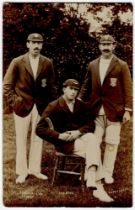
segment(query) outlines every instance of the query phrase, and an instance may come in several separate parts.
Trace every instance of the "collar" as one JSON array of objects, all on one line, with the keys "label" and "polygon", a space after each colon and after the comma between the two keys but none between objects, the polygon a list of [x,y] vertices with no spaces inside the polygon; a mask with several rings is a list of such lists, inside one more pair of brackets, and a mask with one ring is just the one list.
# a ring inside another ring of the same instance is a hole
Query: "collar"
[{"label": "collar", "polygon": [[34,57],[29,53],[28,55],[30,60],[39,60],[40,55],[39,55],[35,57]]},{"label": "collar", "polygon": [[75,99],[71,101],[67,101],[64,96],[65,95],[62,96],[66,104],[70,104],[68,105],[73,104],[74,106],[75,102]]},{"label": "collar", "polygon": [[100,57],[100,62],[102,60],[103,61],[107,63],[108,63],[113,59],[114,55],[112,54],[110,58],[107,59],[102,57],[102,54]]}]

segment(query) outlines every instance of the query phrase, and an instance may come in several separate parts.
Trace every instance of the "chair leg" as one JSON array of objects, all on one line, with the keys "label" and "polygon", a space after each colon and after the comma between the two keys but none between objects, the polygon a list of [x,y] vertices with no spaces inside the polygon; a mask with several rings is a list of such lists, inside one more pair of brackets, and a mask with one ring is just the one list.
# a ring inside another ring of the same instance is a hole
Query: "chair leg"
[{"label": "chair leg", "polygon": [[66,157],[64,156],[63,155],[61,162],[61,169],[64,170],[65,170]]},{"label": "chair leg", "polygon": [[85,184],[84,177],[85,169],[85,165],[83,161],[81,161],[81,166],[80,164],[81,170],[81,186],[82,192],[85,192]]},{"label": "chair leg", "polygon": [[57,170],[59,162],[59,157],[57,157],[55,161],[55,164],[53,172],[52,181],[51,185],[54,186],[55,179],[56,179]]}]

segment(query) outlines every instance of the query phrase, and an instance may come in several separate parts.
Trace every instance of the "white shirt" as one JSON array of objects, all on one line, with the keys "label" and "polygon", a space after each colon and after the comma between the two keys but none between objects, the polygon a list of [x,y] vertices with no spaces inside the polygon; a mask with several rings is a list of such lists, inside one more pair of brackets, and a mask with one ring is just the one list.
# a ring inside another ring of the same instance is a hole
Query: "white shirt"
[{"label": "white shirt", "polygon": [[[102,85],[106,75],[106,73],[109,67],[110,63],[112,59],[112,57],[109,59],[105,59],[101,57],[100,59],[99,66],[99,72],[101,85]],[[101,107],[98,114],[100,115],[104,115],[105,114],[103,106],[101,106]]]},{"label": "white shirt", "polygon": [[30,55],[29,56],[30,64],[33,72],[34,78],[35,79],[36,79],[37,69],[38,71],[39,60],[39,56],[38,56],[34,58]]},{"label": "white shirt", "polygon": [[99,66],[99,70],[101,85],[102,85],[107,71],[109,66],[112,59],[112,57],[109,59],[105,59],[101,57],[100,59]]}]

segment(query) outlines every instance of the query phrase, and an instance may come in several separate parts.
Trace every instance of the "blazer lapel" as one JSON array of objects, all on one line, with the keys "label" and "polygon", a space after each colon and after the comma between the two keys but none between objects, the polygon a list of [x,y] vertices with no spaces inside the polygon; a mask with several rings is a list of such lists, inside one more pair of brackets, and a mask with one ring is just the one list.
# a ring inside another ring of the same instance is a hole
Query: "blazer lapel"
[{"label": "blazer lapel", "polygon": [[[33,78],[34,78],[33,72],[30,64],[28,53],[27,52],[24,56],[24,63],[25,67],[29,73],[30,73]],[[44,62],[43,56],[40,56],[39,59],[38,70],[37,71],[36,78],[37,78],[41,71],[43,64],[43,60]]]},{"label": "blazer lapel", "polygon": [[39,59],[39,63],[37,72],[36,77],[37,78],[40,73],[42,69],[44,59],[42,55],[40,55]]},{"label": "blazer lapel", "polygon": [[70,111],[67,104],[66,103],[62,95],[59,99],[59,104],[63,111],[64,110],[66,112],[70,112]]},{"label": "blazer lapel", "polygon": [[30,64],[28,53],[27,52],[24,56],[24,60],[23,58],[24,62],[24,63],[26,70],[30,73],[33,78],[34,78],[33,72]]},{"label": "blazer lapel", "polygon": [[107,75],[108,75],[115,65],[117,61],[118,60],[116,56],[114,55],[111,61],[107,71],[106,74],[105,79]]},{"label": "blazer lapel", "polygon": [[95,74],[95,78],[97,78],[97,81],[99,85],[101,85],[99,71],[99,64],[100,58],[101,57],[97,58],[94,65],[95,69],[94,71],[96,75]]}]

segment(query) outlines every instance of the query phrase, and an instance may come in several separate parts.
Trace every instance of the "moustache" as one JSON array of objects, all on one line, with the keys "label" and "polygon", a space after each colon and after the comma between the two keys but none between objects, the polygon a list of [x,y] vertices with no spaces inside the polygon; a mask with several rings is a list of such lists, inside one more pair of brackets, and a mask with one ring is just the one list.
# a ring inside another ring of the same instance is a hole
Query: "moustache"
[{"label": "moustache", "polygon": [[38,50],[40,49],[36,47],[35,49],[34,47],[34,50]]},{"label": "moustache", "polygon": [[107,53],[111,51],[109,50],[105,49],[107,50],[104,50],[102,51]]}]

